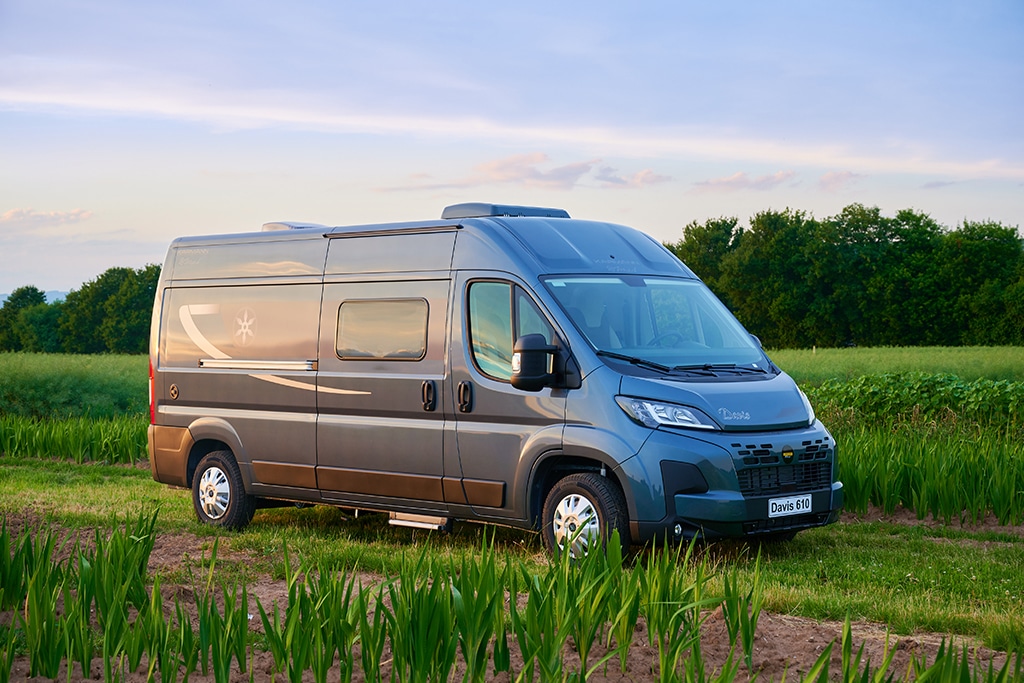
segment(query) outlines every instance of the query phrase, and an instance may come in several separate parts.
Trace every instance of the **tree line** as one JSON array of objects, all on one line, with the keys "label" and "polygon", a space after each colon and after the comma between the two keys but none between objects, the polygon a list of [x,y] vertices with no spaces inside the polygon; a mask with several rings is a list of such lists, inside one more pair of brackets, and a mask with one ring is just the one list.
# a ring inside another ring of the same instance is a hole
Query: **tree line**
[{"label": "tree line", "polygon": [[907,209],[887,218],[876,208],[853,203],[834,216],[819,220],[799,210],[767,210],[754,215],[748,227],[741,227],[734,216],[687,224],[680,241],[666,245],[698,275],[766,346],[774,348],[805,348],[813,346],[1024,345],[1024,243],[1016,228],[989,221],[965,221],[955,229],[944,228],[926,214]]},{"label": "tree line", "polygon": [[0,351],[86,353],[144,353],[148,351],[150,323],[160,266],[152,264],[139,269],[119,267],[112,268],[68,294],[64,300],[47,303],[44,293],[35,286],[21,287],[12,292],[0,309]]},{"label": "tree line", "polygon": [[[989,221],[965,221],[954,230],[943,227],[927,215],[907,208],[888,218],[878,208],[852,203],[835,216],[819,219],[795,209],[761,211],[743,228],[735,216],[688,223],[679,242],[666,245],[698,275],[766,346],[773,348],[804,348],[813,346],[1024,345],[1024,243],[1016,228]],[[145,353],[148,348],[150,318],[160,267],[152,264],[139,269],[112,268],[59,301],[48,304],[42,291],[32,285],[15,290],[0,308],[0,351],[87,353]]]}]

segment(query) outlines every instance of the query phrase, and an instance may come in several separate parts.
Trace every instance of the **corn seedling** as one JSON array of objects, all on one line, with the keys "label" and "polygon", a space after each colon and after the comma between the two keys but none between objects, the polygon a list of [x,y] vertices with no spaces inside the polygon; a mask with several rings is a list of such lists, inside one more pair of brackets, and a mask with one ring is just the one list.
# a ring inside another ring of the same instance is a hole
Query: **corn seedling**
[{"label": "corn seedling", "polygon": [[15,656],[16,633],[13,623],[2,628],[4,633],[0,638],[0,683],[9,683],[11,671],[12,670]]},{"label": "corn seedling", "polygon": [[215,599],[215,592],[211,591],[197,597],[197,608],[199,620],[199,631],[200,653],[205,664],[207,652],[210,653],[214,680],[218,683],[226,683],[230,680],[231,660],[234,658],[241,672],[245,673],[247,660],[248,628],[248,598],[247,589],[242,587],[240,594],[236,586],[220,586],[223,605],[223,615],[218,608]]},{"label": "corn seedling", "polygon": [[393,660],[392,679],[404,683],[425,683],[429,680],[446,681],[455,663],[458,646],[458,638],[455,631],[456,622],[453,595],[448,582],[431,577],[434,568],[424,549],[413,568],[403,562],[400,581],[388,584],[391,607],[386,613],[388,621]]},{"label": "corn seedling", "polygon": [[760,563],[761,557],[759,552],[755,565],[752,587],[739,606],[738,613],[734,619],[738,623],[741,642],[748,672],[753,673],[753,651],[756,635],[756,631],[764,599],[761,578]]},{"label": "corn seedling", "polygon": [[667,546],[658,552],[649,555],[647,564],[637,570],[642,595],[641,612],[647,622],[649,643],[658,649],[660,681],[674,681],[679,679],[678,666],[685,651],[691,650],[691,657],[700,658],[700,628],[703,621],[702,610],[715,605],[720,601],[704,597],[704,586],[707,580],[704,574],[704,562],[694,562],[695,578],[691,583],[678,566],[681,559],[684,566],[690,565],[694,546],[691,542],[684,556],[680,557],[681,545],[673,554]]},{"label": "corn seedling", "polygon": [[64,629],[65,651],[68,662],[67,672],[70,679],[72,662],[76,662],[80,665],[83,677],[88,678],[90,675],[91,665],[96,649],[94,634],[91,623],[91,594],[77,592],[73,595],[69,583],[66,582],[63,587],[65,612],[64,619],[65,625]]},{"label": "corn seedling", "polygon": [[641,598],[639,581],[637,575],[625,573],[621,546],[616,540],[614,531],[613,537],[607,546],[609,574],[607,579],[612,588],[609,593],[609,601],[608,612],[610,620],[610,626],[608,630],[607,644],[610,649],[613,637],[616,645],[614,651],[618,656],[622,673],[626,674],[629,649],[632,642],[639,614]]},{"label": "corn seedling", "polygon": [[616,587],[610,582],[611,571],[608,564],[619,561],[621,569],[621,544],[618,540],[616,531],[607,545],[615,547],[619,554],[608,556],[607,552],[616,552],[608,548],[596,548],[577,561],[571,561],[566,553],[562,553],[557,566],[556,581],[556,595],[560,597],[563,604],[562,610],[569,613],[571,604],[573,618],[568,626],[580,658],[579,678],[585,681],[593,672],[616,653],[610,653],[594,665],[596,669],[588,669],[589,654],[598,637],[599,631],[608,623],[612,594]]},{"label": "corn seedling", "polygon": [[175,604],[176,621],[178,626],[177,637],[177,650],[180,663],[183,668],[182,680],[187,683],[188,679],[198,666],[198,642],[190,619],[184,607],[176,599]]},{"label": "corn seedling", "polygon": [[541,680],[562,680],[564,676],[563,650],[570,632],[570,627],[575,617],[576,604],[569,605],[564,595],[558,595],[557,582],[557,570],[551,566],[543,576],[532,575],[524,565],[520,565],[519,570],[527,596],[527,604],[521,613],[516,604],[516,596],[519,592],[517,582],[513,581],[510,604],[511,621],[524,661],[524,667],[517,680],[532,680],[535,666],[540,669]]},{"label": "corn seedling", "polygon": [[144,644],[148,663],[147,681],[155,680],[155,672],[159,671],[161,683],[176,683],[180,668],[179,649],[180,642],[175,636],[163,613],[163,601],[159,576],[154,579],[150,601],[146,610],[140,614],[136,623],[143,622],[147,636]]},{"label": "corn seedling", "polygon": [[343,683],[350,681],[353,673],[353,646],[358,636],[359,612],[359,601],[354,597],[355,585],[354,576],[344,574],[336,575],[323,567],[314,572],[306,572],[306,585],[313,608],[314,631],[321,630],[320,642],[315,643],[312,664],[315,678],[326,678],[327,669],[331,668],[336,652],[339,660],[340,676]]},{"label": "corn seedling", "polygon": [[102,656],[105,680],[109,681],[114,680],[115,675],[120,678],[126,639],[128,638],[129,623],[128,618],[127,600],[128,586],[124,584],[101,591],[110,601],[106,608],[102,625],[103,633]]},{"label": "corn seedling", "polygon": [[314,644],[305,634],[304,625],[312,622],[313,609],[309,597],[304,585],[299,582],[299,574],[291,569],[289,554],[286,547],[284,556],[285,566],[285,578],[288,589],[288,604],[285,610],[283,623],[276,600],[273,605],[272,618],[257,599],[257,606],[262,620],[267,641],[275,663],[275,672],[287,671],[288,680],[294,683],[301,681],[303,672],[308,668]]},{"label": "corn seedling", "polygon": [[6,610],[13,609],[22,604],[27,591],[26,581],[28,574],[26,545],[30,546],[33,542],[30,534],[24,531],[12,539],[5,516],[0,524],[0,610]]},{"label": "corn seedling", "polygon": [[485,535],[479,559],[469,562],[464,555],[458,567],[452,562],[449,567],[451,586],[459,644],[466,666],[464,681],[482,681],[486,678],[488,659],[488,645],[495,639],[497,627],[503,622],[504,587],[501,575],[497,570],[493,541],[489,545]]},{"label": "corn seedling", "polygon": [[64,577],[60,567],[46,563],[39,563],[28,580],[27,593],[24,610],[21,614],[22,627],[25,634],[30,663],[30,676],[41,676],[49,678],[56,678],[65,652],[65,639],[63,631],[66,625],[64,620],[58,618],[56,612],[57,603],[63,588]]},{"label": "corn seedling", "polygon": [[363,590],[361,585],[358,598],[360,618],[359,635],[361,646],[361,662],[365,681],[376,683],[381,680],[381,660],[388,633],[388,620],[385,615],[386,609],[383,596],[385,585],[380,585],[372,598],[372,605],[369,591]]}]

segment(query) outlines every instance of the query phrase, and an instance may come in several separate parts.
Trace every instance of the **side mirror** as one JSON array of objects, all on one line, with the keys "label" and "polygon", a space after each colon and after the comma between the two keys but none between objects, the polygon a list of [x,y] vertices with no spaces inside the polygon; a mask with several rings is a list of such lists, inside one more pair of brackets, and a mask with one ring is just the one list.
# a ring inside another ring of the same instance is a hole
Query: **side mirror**
[{"label": "side mirror", "polygon": [[762,344],[760,340],[756,335],[752,334],[750,334],[751,339],[752,339],[759,349],[763,348]]},{"label": "side mirror", "polygon": [[525,391],[536,392],[552,383],[554,376],[550,370],[552,355],[557,352],[558,347],[548,344],[543,334],[528,334],[520,337],[516,342],[513,350],[511,383],[513,387]]}]

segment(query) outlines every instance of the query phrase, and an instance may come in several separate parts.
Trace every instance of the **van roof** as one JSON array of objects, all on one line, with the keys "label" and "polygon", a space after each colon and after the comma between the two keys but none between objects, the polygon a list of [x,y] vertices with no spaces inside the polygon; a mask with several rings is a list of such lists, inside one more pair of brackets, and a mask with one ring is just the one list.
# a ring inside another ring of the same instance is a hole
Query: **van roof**
[{"label": "van roof", "polygon": [[[172,247],[189,248],[186,260],[207,262],[176,270],[175,276],[189,278],[185,271],[196,271],[191,277],[211,277],[250,276],[271,261],[308,261],[308,271],[323,263],[316,240],[411,235],[413,253],[401,254],[390,248],[395,271],[421,270],[434,260],[428,243],[449,254],[449,260],[433,268],[510,270],[514,272],[557,273],[574,272],[660,274],[693,278],[697,277],[658,241],[644,232],[618,224],[571,218],[565,209],[481,203],[465,203],[445,207],[440,220],[353,225],[333,227],[310,223],[277,222],[265,224],[263,233],[178,238]],[[442,233],[460,233],[458,250],[452,251],[455,235],[446,240]],[[219,254],[200,257],[199,247],[204,255],[213,247]],[[258,243],[276,243],[270,252]],[[221,262],[223,266],[210,270],[212,261]]]}]

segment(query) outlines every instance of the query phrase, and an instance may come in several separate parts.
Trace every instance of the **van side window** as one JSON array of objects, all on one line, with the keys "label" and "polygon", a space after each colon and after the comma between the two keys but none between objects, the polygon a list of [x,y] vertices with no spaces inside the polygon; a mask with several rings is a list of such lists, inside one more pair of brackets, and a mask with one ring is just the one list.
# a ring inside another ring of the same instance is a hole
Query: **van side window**
[{"label": "van side window", "polygon": [[507,381],[511,378],[512,341],[511,296],[511,284],[496,282],[475,282],[469,286],[469,319],[471,346],[474,363],[484,374],[496,379]]},{"label": "van side window", "polygon": [[342,302],[339,308],[336,350],[338,357],[344,360],[379,359],[416,361],[425,357],[428,319],[428,303],[422,299],[404,300],[359,300]]},{"label": "van side window", "polygon": [[502,381],[510,381],[512,374],[511,366],[514,341],[520,336],[533,333],[541,333],[550,344],[554,338],[554,331],[543,314],[525,291],[509,283],[484,281],[472,283],[469,288],[469,325],[472,357],[477,368],[487,376]]}]

